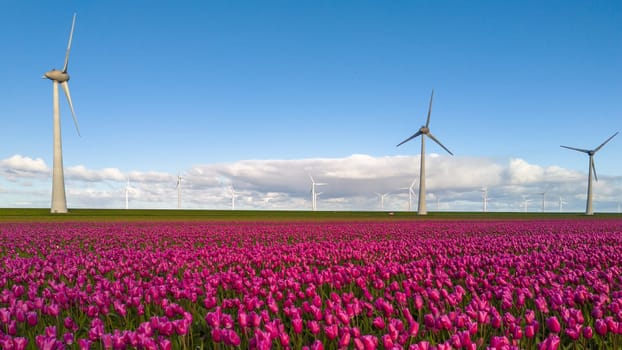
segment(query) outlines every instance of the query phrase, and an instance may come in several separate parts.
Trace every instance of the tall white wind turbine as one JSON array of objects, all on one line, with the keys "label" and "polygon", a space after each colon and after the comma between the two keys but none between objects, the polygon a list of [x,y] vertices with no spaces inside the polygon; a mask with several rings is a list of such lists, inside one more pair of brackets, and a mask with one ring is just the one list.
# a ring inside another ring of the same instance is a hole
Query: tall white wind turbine
[{"label": "tall white wind turbine", "polygon": [[60,120],[60,113],[58,85],[60,84],[63,89],[67,99],[78,135],[80,135],[77,119],[75,114],[68,84],[70,77],[67,71],[70,51],[76,19],[76,15],[74,13],[64,64],[63,69],[59,70],[53,69],[45,73],[42,78],[46,78],[52,80],[53,84],[53,167],[52,190],[51,213],[66,213],[67,209],[65,188],[62,155],[62,146]]},{"label": "tall white wind turbine", "polygon": [[382,194],[377,192],[374,193],[379,197],[381,210],[384,210],[384,201],[385,197],[389,195],[391,193],[386,193]]},{"label": "tall white wind turbine", "polygon": [[126,210],[129,209],[129,193],[131,188],[130,185],[130,177],[128,176],[127,184],[125,188],[125,208]]},{"label": "tall white wind turbine", "polygon": [[397,145],[397,147],[421,135],[421,144],[420,167],[419,195],[418,202],[418,215],[427,215],[426,202],[425,171],[425,137],[428,137],[440,146],[451,155],[453,155],[453,153],[431,134],[429,127],[432,104],[434,94],[434,90],[432,90],[426,124],[420,128],[417,132]]},{"label": "tall white wind turbine", "polygon": [[523,198],[523,204],[524,212],[527,212],[527,208],[528,204],[531,200],[524,197]]},{"label": "tall white wind turbine", "polygon": [[230,190],[231,198],[231,210],[235,210],[235,201],[236,193],[234,188],[233,185],[230,185],[229,190]]},{"label": "tall white wind turbine", "polygon": [[309,177],[312,183],[311,193],[312,199],[312,210],[315,211],[317,210],[317,201],[316,186],[320,186],[327,185],[327,183],[316,183],[311,175],[309,175]]},{"label": "tall white wind turbine", "polygon": [[589,164],[588,183],[587,194],[586,215],[593,215],[592,194],[592,186],[593,178],[598,182],[598,178],[596,173],[594,161],[594,157],[595,153],[599,151],[602,147],[618,134],[620,132],[616,132],[596,148],[591,150],[576,148],[562,145],[561,147],[577,151],[588,154],[589,158]]},{"label": "tall white wind turbine", "polygon": [[566,203],[560,195],[559,200],[559,212],[561,213],[563,210],[563,205],[566,204]]},{"label": "tall white wind turbine", "polygon": [[411,211],[412,209],[412,197],[414,194],[414,188],[416,180],[416,177],[412,182],[409,187],[404,187],[399,189],[402,190],[408,190],[408,211]]},{"label": "tall white wind turbine", "polygon": [[483,212],[487,212],[488,196],[488,191],[487,187],[481,187],[483,188],[479,191],[482,192],[483,208]]},{"label": "tall white wind turbine", "polygon": [[178,204],[177,208],[180,209],[181,209],[181,193],[182,185],[181,187],[182,180],[182,176],[179,174],[178,173],[176,188],[177,188],[178,196]]}]

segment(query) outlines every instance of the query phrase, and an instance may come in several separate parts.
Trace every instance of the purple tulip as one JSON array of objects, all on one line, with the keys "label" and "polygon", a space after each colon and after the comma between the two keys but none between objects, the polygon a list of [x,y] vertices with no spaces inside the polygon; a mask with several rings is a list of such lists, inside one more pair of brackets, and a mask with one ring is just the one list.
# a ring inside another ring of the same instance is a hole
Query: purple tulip
[{"label": "purple tulip", "polygon": [[320,331],[320,326],[318,322],[314,320],[310,320],[308,321],[307,322],[307,327],[312,334],[317,335]]},{"label": "purple tulip", "polygon": [[172,348],[172,343],[169,339],[163,338],[161,338],[158,343],[159,347],[160,350],[171,350]]},{"label": "purple tulip", "polygon": [[302,333],[303,329],[303,320],[300,318],[296,318],[292,320],[292,327],[295,333],[298,334]]},{"label": "purple tulip", "polygon": [[601,336],[605,336],[606,335],[608,331],[608,327],[606,322],[602,319],[598,319],[595,322],[595,324],[594,328],[597,334]]},{"label": "purple tulip", "polygon": [[384,329],[385,327],[385,323],[383,318],[379,316],[375,318],[372,323],[375,328],[380,329]]},{"label": "purple tulip", "polygon": [[561,329],[561,326],[557,317],[553,316],[550,316],[546,321],[547,328],[548,328],[550,332],[557,333],[559,333]]},{"label": "purple tulip", "polygon": [[36,312],[28,312],[26,315],[26,320],[29,326],[33,327],[37,325],[38,321],[38,317]]},{"label": "purple tulip", "polygon": [[14,348],[16,350],[25,350],[28,344],[28,339],[23,337],[16,337],[12,339]]},{"label": "purple tulip", "polygon": [[63,339],[64,343],[68,345],[72,345],[74,341],[74,337],[73,333],[69,332],[68,332],[63,335]]}]

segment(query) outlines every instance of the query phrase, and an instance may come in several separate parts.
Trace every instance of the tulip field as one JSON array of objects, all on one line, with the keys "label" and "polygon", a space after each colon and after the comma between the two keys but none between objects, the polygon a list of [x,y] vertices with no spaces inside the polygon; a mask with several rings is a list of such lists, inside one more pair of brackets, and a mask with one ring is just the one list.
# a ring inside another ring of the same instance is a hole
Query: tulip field
[{"label": "tulip field", "polygon": [[386,220],[317,221],[55,222],[0,223],[0,349],[477,349],[622,349],[622,219],[569,219],[507,220]]}]

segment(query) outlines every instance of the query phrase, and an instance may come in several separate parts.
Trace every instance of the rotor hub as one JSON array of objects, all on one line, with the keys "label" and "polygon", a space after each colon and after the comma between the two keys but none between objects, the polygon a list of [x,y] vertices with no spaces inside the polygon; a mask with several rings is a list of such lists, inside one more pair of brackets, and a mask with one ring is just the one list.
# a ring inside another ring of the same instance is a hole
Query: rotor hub
[{"label": "rotor hub", "polygon": [[430,130],[430,129],[424,126],[422,126],[419,131],[420,131],[420,133],[424,134],[428,134]]}]

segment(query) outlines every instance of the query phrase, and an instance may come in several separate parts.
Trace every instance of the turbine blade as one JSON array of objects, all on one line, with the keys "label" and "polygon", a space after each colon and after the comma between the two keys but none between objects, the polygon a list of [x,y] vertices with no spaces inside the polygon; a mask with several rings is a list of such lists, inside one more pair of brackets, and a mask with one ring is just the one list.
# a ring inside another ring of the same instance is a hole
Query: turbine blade
[{"label": "turbine blade", "polygon": [[594,177],[597,182],[598,180],[598,179],[595,167],[595,163],[593,157],[590,157],[590,167],[591,167],[594,174]]},{"label": "turbine blade", "polygon": [[577,148],[566,146],[561,145],[560,147],[569,149],[589,154],[590,151],[589,150]]},{"label": "turbine blade", "polygon": [[434,94],[434,90],[432,90],[431,96],[429,104],[429,109],[427,117],[426,126],[427,129],[429,126],[431,113],[432,107],[432,103]]},{"label": "turbine blade", "polygon": [[453,153],[438,140],[430,133],[428,133],[427,136],[429,137],[440,146],[444,149],[451,155],[453,156]]},{"label": "turbine blade", "polygon": [[594,150],[594,152],[597,152],[599,150],[608,142],[620,132],[617,132],[610,137]]},{"label": "turbine blade", "polygon": [[315,182],[311,175],[310,174],[308,175],[312,183],[316,183]]},{"label": "turbine blade", "polygon": [[417,132],[408,138],[397,145],[396,147],[398,147],[407,142],[413,139],[422,134],[421,131],[417,131]]},{"label": "turbine blade", "polygon": [[67,72],[69,57],[71,46],[73,34],[75,26],[76,18],[76,14],[74,13],[71,29],[68,43],[64,65],[63,72]]},{"label": "turbine blade", "polygon": [[69,88],[68,83],[69,82],[65,81],[61,83],[61,87],[62,86],[68,101],[71,111],[74,122],[78,135],[81,136],[80,133],[78,122],[75,114],[74,109],[72,102]]}]

